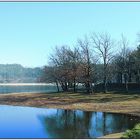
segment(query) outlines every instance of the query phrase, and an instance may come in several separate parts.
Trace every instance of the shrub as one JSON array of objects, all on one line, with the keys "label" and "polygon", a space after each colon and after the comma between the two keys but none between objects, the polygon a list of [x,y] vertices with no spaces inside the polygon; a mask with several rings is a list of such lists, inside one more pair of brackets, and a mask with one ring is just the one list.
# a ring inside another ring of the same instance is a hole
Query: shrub
[{"label": "shrub", "polygon": [[136,139],[140,138],[140,123],[138,124],[131,130],[127,130],[123,135],[121,138],[128,139]]}]

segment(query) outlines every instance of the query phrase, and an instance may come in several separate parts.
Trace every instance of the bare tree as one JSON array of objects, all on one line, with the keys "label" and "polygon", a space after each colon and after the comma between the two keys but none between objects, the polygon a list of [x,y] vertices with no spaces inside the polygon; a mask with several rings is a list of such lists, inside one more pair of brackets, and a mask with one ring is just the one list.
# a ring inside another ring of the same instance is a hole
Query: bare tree
[{"label": "bare tree", "polygon": [[51,55],[50,60],[51,65],[55,68],[55,73],[57,78],[56,78],[59,82],[63,91],[68,91],[69,74],[69,59],[67,53],[68,48],[69,50],[68,46],[59,46],[61,47],[56,47],[53,55]]},{"label": "bare tree", "polygon": [[63,91],[67,91],[71,88],[73,87],[75,93],[76,91],[76,83],[78,82],[78,78],[79,64],[80,66],[79,61],[81,56],[80,55],[79,49],[78,48],[74,48],[73,50],[70,48],[66,46],[59,46],[61,47],[56,47],[53,55],[51,55],[51,58],[50,58],[52,66],[56,69],[54,69],[56,75],[54,76],[57,80],[61,86],[63,90]]},{"label": "bare tree", "polygon": [[60,90],[59,87],[59,83],[58,82],[59,78],[57,72],[58,72],[56,67],[52,66],[54,67],[49,66],[45,66],[43,69],[43,73],[41,77],[41,81],[44,82],[51,83],[55,82],[57,87],[57,92],[61,91]]},{"label": "bare tree", "polygon": [[95,52],[98,53],[99,57],[102,59],[103,65],[103,70],[104,74],[103,75],[104,91],[106,94],[107,88],[107,83],[108,73],[109,75],[108,70],[108,68],[109,64],[113,57],[113,50],[112,52],[113,46],[113,41],[110,36],[106,33],[102,34],[94,34],[96,33],[92,34],[91,38],[92,44],[93,47]]},{"label": "bare tree", "polygon": [[122,67],[121,68],[124,79],[126,91],[128,92],[128,81],[131,81],[131,77],[130,66],[130,56],[131,52],[128,47],[129,45],[129,43],[127,39],[122,35],[121,42],[120,40],[121,45],[120,43],[121,47],[121,50],[119,54],[120,54],[120,59],[122,66],[121,64]]},{"label": "bare tree", "polygon": [[79,74],[80,64],[81,57],[78,46],[77,49],[75,46],[74,50],[69,49],[67,53],[69,53],[66,55],[69,55],[69,65],[70,69],[69,74],[69,80],[70,78],[73,85],[74,92],[76,92],[76,83],[78,83]]},{"label": "bare tree", "polygon": [[90,47],[90,43],[88,39],[87,38],[86,36],[84,40],[78,40],[78,43],[81,49],[81,54],[82,58],[81,63],[81,70],[83,81],[84,81],[87,92],[87,93],[91,93],[92,87],[92,79],[91,81],[92,75],[92,67],[93,69],[92,64],[93,64],[92,61],[92,53]]},{"label": "bare tree", "polygon": [[133,60],[134,66],[133,64],[134,71],[136,78],[135,76],[135,81],[138,83],[140,83],[140,45],[139,45],[136,50],[135,49],[132,53]]}]

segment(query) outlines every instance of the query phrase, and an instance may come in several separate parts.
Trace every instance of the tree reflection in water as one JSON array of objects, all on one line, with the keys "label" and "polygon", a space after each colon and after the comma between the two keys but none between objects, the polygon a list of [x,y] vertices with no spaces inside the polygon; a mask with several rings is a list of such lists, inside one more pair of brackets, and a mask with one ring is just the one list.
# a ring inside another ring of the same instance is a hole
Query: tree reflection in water
[{"label": "tree reflection in water", "polygon": [[48,138],[95,138],[111,133],[120,132],[125,130],[128,128],[132,128],[137,121],[138,123],[138,119],[135,118],[137,117],[128,116],[120,114],[116,114],[97,112],[85,112],[77,110],[76,111],[66,110],[62,110],[58,109],[56,114],[49,116],[38,116],[42,123],[44,127],[47,134]]}]

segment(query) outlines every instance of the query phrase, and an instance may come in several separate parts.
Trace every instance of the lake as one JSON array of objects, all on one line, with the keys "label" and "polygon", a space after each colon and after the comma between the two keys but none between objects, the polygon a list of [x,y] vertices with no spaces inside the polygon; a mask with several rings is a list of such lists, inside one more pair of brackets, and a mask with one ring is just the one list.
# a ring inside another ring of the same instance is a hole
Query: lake
[{"label": "lake", "polygon": [[136,123],[140,122],[140,118],[139,117],[135,117],[131,115],[117,114],[110,113],[96,112],[88,112],[77,110],[69,111],[71,110],[53,109],[38,108],[32,107],[20,107],[16,106],[0,105],[0,138],[97,138],[104,135],[112,133],[121,132],[129,128],[132,128]]},{"label": "lake", "polygon": [[5,93],[14,93],[29,92],[27,93],[32,92],[37,92],[41,93],[45,92],[47,93],[51,92],[55,92],[57,91],[57,87],[53,84],[48,84],[40,83],[36,84],[38,83],[16,83],[18,84],[14,83],[16,84],[0,84],[0,94]]}]

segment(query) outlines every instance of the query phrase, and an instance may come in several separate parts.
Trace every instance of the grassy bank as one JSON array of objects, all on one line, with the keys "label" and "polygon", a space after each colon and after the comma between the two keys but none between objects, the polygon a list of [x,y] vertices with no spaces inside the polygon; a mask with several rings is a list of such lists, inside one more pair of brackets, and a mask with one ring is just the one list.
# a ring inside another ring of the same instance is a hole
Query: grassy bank
[{"label": "grassy bank", "polygon": [[106,135],[99,138],[104,139],[114,139],[115,138],[116,139],[120,139],[124,133],[125,132],[120,132],[122,133],[117,133]]},{"label": "grassy bank", "polygon": [[50,94],[46,93],[34,93],[36,94],[30,93],[8,94],[0,94],[0,104],[11,105],[25,106],[44,107],[54,108],[71,109],[78,109],[88,111],[99,111],[106,112],[123,113],[134,114],[140,116],[140,94],[134,94],[112,93],[105,93],[107,94],[101,93],[97,93],[92,95],[88,95],[81,93],[72,93],[68,92],[70,93],[54,93]]}]

